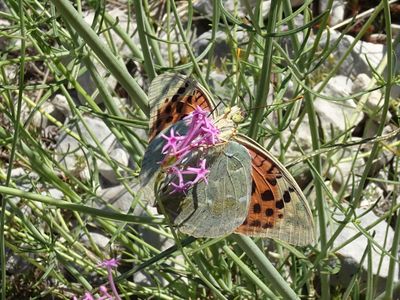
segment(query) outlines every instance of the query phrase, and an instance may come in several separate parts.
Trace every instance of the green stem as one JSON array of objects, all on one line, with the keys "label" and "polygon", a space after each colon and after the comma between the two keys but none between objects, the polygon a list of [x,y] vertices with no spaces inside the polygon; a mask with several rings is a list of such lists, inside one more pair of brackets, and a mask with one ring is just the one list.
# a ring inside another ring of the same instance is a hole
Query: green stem
[{"label": "green stem", "polygon": [[[13,122],[14,126],[14,132],[7,173],[6,184],[7,188],[11,183],[11,173],[13,169],[14,161],[16,154],[16,150],[19,139],[20,126],[21,110],[24,91],[25,56],[26,40],[25,19],[23,1],[19,0],[18,3],[19,9],[20,31],[21,38],[19,72],[19,85],[17,105],[16,110],[12,109]],[[1,280],[2,288],[1,299],[6,300],[7,285],[6,270],[6,261],[4,228],[5,224],[5,214],[7,202],[7,196],[0,192],[1,207],[0,224],[0,239],[1,273]],[[11,101],[9,105],[13,105]]]},{"label": "green stem", "polygon": [[154,67],[152,58],[150,53],[150,49],[149,45],[145,31],[145,23],[143,14],[143,10],[142,1],[140,0],[135,0],[134,3],[136,15],[137,22],[137,26],[139,37],[144,59],[144,67],[148,76],[151,81],[156,75]]},{"label": "green stem", "polygon": [[232,251],[231,248],[226,245],[222,247],[224,248],[223,249],[226,253],[238,266],[242,271],[245,274],[262,290],[265,296],[271,299],[275,299],[277,297],[264,283],[261,279],[257,277],[247,265]]},{"label": "green stem", "polygon": [[[393,65],[396,63],[393,59],[393,49],[392,38],[391,17],[390,8],[388,0],[382,1],[384,11],[385,21],[386,42],[387,52],[387,72],[386,76],[387,80],[387,84],[385,88],[385,103],[382,111],[382,115],[380,124],[377,135],[381,135],[385,124],[385,120],[388,110],[388,108],[393,77]],[[400,238],[400,218],[397,217],[395,228],[395,232],[392,243],[391,255],[385,293],[384,298],[388,300],[393,299],[394,283],[396,279],[395,274],[396,265],[398,265],[396,258],[398,254]],[[374,146],[373,151],[379,147],[377,142]],[[361,184],[364,183],[360,183],[359,190],[356,191],[362,193]],[[394,175],[397,177],[397,174]]]},{"label": "green stem", "polygon": [[[262,118],[265,109],[267,98],[269,92],[270,86],[270,78],[272,63],[272,55],[273,45],[272,41],[273,37],[265,37],[265,41],[263,59],[259,81],[256,94],[255,104],[248,134],[250,138],[257,139],[259,124]],[[267,29],[267,33],[273,33],[275,28],[277,17],[277,13],[279,10],[280,5],[280,0],[271,0],[271,7],[268,20]]]},{"label": "green stem", "polygon": [[249,257],[258,268],[259,270],[271,284],[272,287],[285,299],[299,299],[295,292],[293,291],[285,280],[274,267],[257,245],[253,242],[251,238],[244,236],[233,234],[232,237]]},{"label": "green stem", "polygon": [[87,43],[90,48],[95,52],[99,59],[115,77],[124,88],[130,96],[145,114],[149,114],[148,100],[147,96],[127,70],[125,66],[117,59],[107,46],[102,43],[99,38],[89,25],[83,20],[81,15],[75,10],[70,1],[66,0],[52,0],[60,14],[68,24],[72,26]]},{"label": "green stem", "polygon": [[0,194],[10,195],[44,203],[54,207],[66,209],[100,217],[118,221],[125,221],[130,223],[145,224],[163,224],[165,220],[158,218],[144,217],[140,217],[136,216],[112,212],[107,210],[97,209],[90,207],[77,203],[73,203],[63,200],[57,199],[39,194],[28,192],[23,191],[18,189],[0,186]]}]

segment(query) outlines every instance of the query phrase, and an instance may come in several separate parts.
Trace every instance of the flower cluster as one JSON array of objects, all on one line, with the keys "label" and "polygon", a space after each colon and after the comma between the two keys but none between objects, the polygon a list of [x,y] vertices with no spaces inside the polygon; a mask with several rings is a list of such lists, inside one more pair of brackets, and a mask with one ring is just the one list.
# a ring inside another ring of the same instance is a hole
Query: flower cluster
[{"label": "flower cluster", "polygon": [[[91,293],[87,292],[86,291],[82,299],[83,300],[121,300],[121,298],[118,292],[114,282],[112,272],[112,268],[114,268],[118,266],[118,260],[113,258],[111,259],[102,261],[99,265],[101,267],[105,267],[107,270],[108,275],[108,279],[113,295],[112,295],[108,292],[107,287],[103,285],[99,287],[99,291],[100,297],[95,298]],[[73,300],[77,300],[79,299],[75,296],[74,295]]]},{"label": "flower cluster", "polygon": [[[167,169],[167,173],[176,176],[178,182],[171,182],[172,192],[170,193],[180,193],[185,192],[194,185],[200,181],[204,180],[207,184],[207,179],[206,177],[209,172],[206,166],[206,159],[200,159],[197,166],[184,167],[182,163],[189,153],[195,150],[212,146],[219,142],[219,131],[212,122],[208,119],[207,114],[199,105],[195,110],[184,119],[190,122],[187,132],[187,134],[182,136],[175,132],[173,128],[170,129],[169,135],[162,134],[161,136],[165,139],[166,142],[161,152],[166,155],[162,163]],[[185,174],[195,178],[193,180],[185,181]]]}]

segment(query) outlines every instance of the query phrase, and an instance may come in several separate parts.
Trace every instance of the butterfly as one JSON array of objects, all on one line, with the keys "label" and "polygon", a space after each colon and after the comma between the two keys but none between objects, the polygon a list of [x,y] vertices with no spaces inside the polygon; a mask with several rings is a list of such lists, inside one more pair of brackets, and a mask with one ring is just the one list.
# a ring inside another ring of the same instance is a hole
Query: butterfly
[{"label": "butterfly", "polygon": [[[215,116],[215,107],[212,96],[195,79],[178,74],[164,73],[153,80],[149,88],[150,121],[149,128],[149,144],[144,156],[140,177],[145,197],[149,200],[158,199],[160,208],[182,232],[197,237],[219,237],[230,233],[234,233],[256,237],[265,237],[281,240],[294,245],[306,245],[314,242],[314,228],[312,214],[305,197],[294,179],[287,170],[277,159],[254,140],[233,130],[229,130],[232,116],[227,113],[220,117]],[[162,137],[163,133],[173,130],[183,136],[188,130],[187,117],[198,107],[208,112],[222,132],[231,132],[223,142],[208,149],[192,151],[184,163],[188,165],[199,160],[201,156],[206,156],[209,170],[208,180],[199,182],[186,193],[174,194],[167,189],[172,177],[163,171],[161,162],[165,157],[162,151],[165,141]]]}]

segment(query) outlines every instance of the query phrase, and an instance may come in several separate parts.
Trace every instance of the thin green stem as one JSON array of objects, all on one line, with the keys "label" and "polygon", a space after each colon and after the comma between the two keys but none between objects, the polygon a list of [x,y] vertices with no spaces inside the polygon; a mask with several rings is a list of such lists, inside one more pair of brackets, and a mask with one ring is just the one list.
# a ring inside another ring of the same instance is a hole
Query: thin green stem
[{"label": "thin green stem", "polygon": [[[385,125],[385,120],[387,115],[390,98],[392,83],[393,85],[393,71],[395,62],[393,55],[392,30],[390,6],[387,0],[382,1],[385,19],[386,44],[387,66],[386,72],[387,84],[385,88],[385,103],[383,107],[380,126],[379,126],[377,134],[379,137],[382,133]],[[395,272],[396,266],[398,266],[397,260],[399,247],[400,239],[400,218],[398,217],[396,221],[395,232],[392,243],[391,255],[387,279],[384,299],[386,300],[393,299],[394,283],[396,279]],[[362,189],[360,185],[365,183],[361,182],[356,194],[361,196]],[[375,154],[378,150],[378,145],[374,144],[373,150],[370,152]],[[398,173],[394,175],[398,180]]]},{"label": "thin green stem", "polygon": [[267,297],[271,299],[275,299],[277,297],[264,283],[261,279],[257,277],[254,273],[231,249],[231,248],[225,245],[223,249],[239,267],[243,273],[251,279],[263,292],[265,297]]},{"label": "thin green stem", "polygon": [[[261,73],[258,82],[255,103],[249,130],[248,134],[250,138],[257,139],[259,124],[262,118],[263,114],[265,110],[267,98],[269,92],[270,86],[270,80],[272,64],[272,57],[273,45],[272,41],[273,37],[266,37],[264,45],[263,61],[261,69]],[[267,33],[271,33],[275,31],[275,27],[278,13],[280,6],[280,0],[271,0],[271,7],[268,20],[267,29]]]},{"label": "thin green stem", "polygon": [[[17,107],[12,109],[14,132],[11,150],[9,157],[9,162],[7,172],[6,187],[10,186],[11,182],[11,173],[13,169],[17,146],[19,140],[20,126],[21,112],[25,81],[25,61],[26,39],[26,33],[23,0],[18,0],[19,8],[19,19],[20,21],[19,26],[21,38],[19,70],[19,85]],[[7,287],[6,266],[5,238],[4,234],[5,216],[8,195],[6,195],[0,192],[1,207],[0,224],[0,238],[1,282],[2,288],[1,299],[6,300]],[[8,104],[12,105],[12,101]]]},{"label": "thin green stem", "polygon": [[129,73],[126,68],[113,54],[108,47],[104,45],[96,34],[87,23],[84,22],[81,15],[77,12],[68,0],[53,0],[53,2],[62,17],[67,23],[73,27],[86,42],[104,64],[115,77],[135,102],[147,116],[149,113],[148,100],[147,96],[140,87],[135,80]]},{"label": "thin green stem", "polygon": [[83,213],[113,220],[123,221],[132,223],[143,224],[145,223],[150,224],[163,224],[164,220],[159,218],[141,217],[111,212],[112,211],[98,209],[86,206],[82,204],[68,202],[68,201],[57,199],[51,197],[29,192],[26,192],[18,189],[0,186],[0,194],[10,195],[23,198],[28,199],[32,201],[37,201],[54,207],[66,209]]},{"label": "thin green stem", "polygon": [[265,276],[266,280],[270,281],[272,287],[285,299],[299,299],[295,292],[291,289],[287,282],[274,267],[265,255],[253,241],[249,237],[233,234],[232,237],[238,244],[242,249],[249,257],[258,268],[261,273]]},{"label": "thin green stem", "polygon": [[199,80],[203,86],[207,88],[208,86],[207,82],[205,81],[200,68],[197,62],[191,46],[188,41],[183,28],[182,24],[180,20],[180,16],[178,14],[176,6],[175,1],[171,1],[171,6],[175,19],[179,32],[183,41],[183,43],[187,51],[191,61],[193,65],[193,68],[198,77]]},{"label": "thin green stem", "polygon": [[150,53],[150,49],[148,41],[145,30],[144,12],[143,10],[142,1],[140,0],[135,0],[133,1],[135,8],[137,22],[137,26],[139,37],[144,59],[144,67],[149,78],[151,80],[155,78],[156,74],[154,67],[152,58]]}]

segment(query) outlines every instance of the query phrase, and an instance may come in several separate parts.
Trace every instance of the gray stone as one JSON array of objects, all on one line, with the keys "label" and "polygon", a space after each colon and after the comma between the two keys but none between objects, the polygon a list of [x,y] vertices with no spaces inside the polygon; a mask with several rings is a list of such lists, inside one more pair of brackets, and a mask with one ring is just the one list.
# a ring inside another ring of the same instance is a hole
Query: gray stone
[{"label": "gray stone", "polygon": [[[71,116],[71,110],[67,100],[65,96],[60,94],[58,94],[54,96],[54,97],[51,101],[56,111],[61,114],[64,118],[64,120]],[[63,122],[61,118],[58,118],[56,119]]]},{"label": "gray stone", "polygon": [[[110,158],[113,159],[118,166],[118,170],[122,175],[126,174],[122,167],[127,167],[128,165],[129,160],[129,156],[127,152],[121,148],[113,149],[110,153]],[[104,161],[102,159],[98,164],[98,169],[101,175],[111,183],[118,183],[118,180],[117,175],[112,167]]]},{"label": "gray stone", "polygon": [[[248,3],[250,8],[253,9],[257,2],[256,0],[244,0],[236,2],[234,1],[223,0],[222,3],[224,9],[233,14],[237,14],[237,18],[245,17],[248,13],[245,3]],[[199,0],[193,2],[193,7],[201,14],[207,16],[211,16],[213,12],[213,5],[211,0]],[[262,14],[264,18],[268,15],[270,9],[271,1],[267,0],[268,1],[262,1]]]},{"label": "gray stone", "polygon": [[[175,245],[174,240],[165,236],[163,236],[158,233],[148,229],[144,227],[138,227],[137,229],[141,236],[144,241],[160,251],[163,251]],[[134,282],[143,285],[152,285],[152,277],[146,271],[142,271],[134,274]],[[156,208],[148,206],[146,209],[147,213],[144,209],[137,207],[139,208],[135,211],[135,215],[144,216],[160,216],[158,213]],[[174,262],[168,262],[173,268],[181,269],[183,268],[178,265]],[[159,281],[161,281],[163,285],[168,284],[166,280],[158,276],[157,276]],[[182,256],[175,257],[175,261],[180,261],[183,265],[183,260],[184,260]]]},{"label": "gray stone", "polygon": [[[96,232],[90,232],[90,237],[91,239],[99,248],[103,250],[107,249],[107,246],[109,246],[110,240],[110,238],[100,233]],[[88,247],[90,247],[91,243],[88,236],[85,234],[84,234],[81,239],[82,243]]]},{"label": "gray stone", "polygon": [[[341,263],[341,269],[337,275],[331,277],[331,285],[336,286],[339,284],[346,288],[354,275],[359,273],[359,268],[362,267],[361,283],[364,287],[367,279],[368,260],[366,258],[362,261],[363,256],[369,243],[367,238],[363,234],[358,238],[341,248],[336,252]],[[376,278],[378,292],[384,291],[385,285],[385,280],[388,275],[390,258],[388,255],[384,255],[381,261],[381,251],[371,243],[372,267],[372,272]],[[372,237],[374,242],[390,253],[394,235],[394,231],[386,222],[382,221],[374,227],[369,232]],[[340,246],[354,236],[359,231],[352,223],[348,223],[343,230],[334,241],[334,247]],[[371,211],[362,216],[366,211],[362,209],[356,209],[356,215],[360,216],[357,222],[360,227],[364,228],[375,222],[378,218]],[[333,217],[339,221],[344,219],[344,215],[338,211]],[[394,278],[399,278],[399,271],[396,263]]]},{"label": "gray stone", "polygon": [[54,188],[50,188],[48,191],[48,194],[52,197],[56,199],[62,199],[64,197],[64,193],[63,192],[59,190]]},{"label": "gray stone", "polygon": [[[357,98],[358,103],[364,106],[364,110],[368,115],[372,119],[376,121],[380,122],[382,114],[382,109],[384,102],[384,98],[381,90],[374,90],[368,94],[361,96]],[[364,91],[369,90],[371,83],[371,78],[366,74],[358,74],[354,81],[352,89],[353,94]],[[385,123],[388,123],[392,117],[391,113],[389,111],[386,115]],[[365,97],[367,97],[365,102]]]},{"label": "gray stone", "polygon": [[[347,1],[343,0],[335,0],[337,1],[333,1],[331,12],[330,11],[329,24],[331,26],[333,26],[343,21],[344,19],[345,12]],[[319,12],[322,13],[327,10],[328,1],[326,0],[321,0],[319,3]]]},{"label": "gray stone", "polygon": [[[55,107],[53,106],[51,102],[46,102],[39,108],[41,109],[34,111],[33,116],[30,121],[30,125],[37,129],[43,129],[47,127],[49,123],[47,115],[51,115],[55,111]],[[27,116],[31,115],[31,111],[29,111]]]},{"label": "gray stone", "polygon": [[[365,161],[362,157],[358,157],[356,161],[354,161],[354,156],[360,153],[355,152],[353,148],[344,148],[342,149],[337,149],[336,153],[328,155],[325,159],[329,161],[328,178],[330,178],[332,182],[335,191],[340,191],[344,187],[346,188],[346,192],[343,196],[348,196],[353,192],[354,186],[358,186],[361,176],[364,170],[365,165]],[[355,142],[361,138],[353,138],[351,142]]]},{"label": "gray stone", "polygon": [[[106,207],[106,204],[111,205],[115,209],[123,213],[127,213],[131,207],[133,199],[134,199],[134,195],[130,194],[128,190],[122,185],[118,185],[113,187],[102,189],[98,189],[97,194],[99,198],[97,202],[93,206],[102,209]],[[136,192],[138,188],[138,183],[131,183],[130,186],[133,191]]]},{"label": "gray stone", "polygon": [[[129,20],[126,10],[115,7],[106,11],[110,16],[119,22],[114,26],[118,26],[126,31],[127,35],[132,37],[136,41],[135,45],[140,45],[137,35],[134,35],[136,28],[136,22],[129,17]],[[118,55],[121,57],[121,63],[123,58],[131,57],[132,53],[120,36],[113,30],[107,31],[110,36],[106,39],[103,34],[99,36],[105,47],[109,47],[107,39],[110,39],[114,45]],[[109,90],[112,91],[116,88],[117,81],[103,65],[101,61],[92,59],[94,65],[96,70],[106,83]],[[89,71],[86,71],[78,77],[78,82],[90,96],[97,90],[97,87],[91,76]],[[93,22],[96,12],[91,10],[88,10],[83,13],[85,22],[87,22],[89,27]],[[94,96],[97,103],[103,102],[99,94]],[[82,103],[86,102],[85,98],[78,92],[78,97]]]},{"label": "gray stone", "polygon": [[[65,134],[60,137],[56,147],[56,158],[64,167],[75,175],[82,179],[90,179],[89,165],[92,165],[93,156],[92,158],[88,151],[84,151],[80,142],[70,135]],[[102,120],[89,117],[84,117],[82,118],[106,152],[110,152],[115,141],[115,137],[104,123]],[[96,148],[97,146],[84,125],[78,122],[79,131],[74,128],[71,130],[76,134],[80,134],[81,139],[86,143]]]},{"label": "gray stone", "polygon": [[[0,18],[0,30],[4,32],[5,33],[0,36],[0,49],[4,50],[5,49],[7,48],[12,40],[5,32],[7,27],[11,27],[12,24],[8,19],[4,18]],[[4,3],[3,1],[0,1],[0,11],[7,13],[9,13],[9,9],[8,8]],[[15,33],[13,29],[14,34],[18,34],[19,33]]]},{"label": "gray stone", "polygon": [[[363,112],[357,111],[355,102],[352,99],[337,101],[328,100],[318,97],[314,101],[315,110],[318,115],[325,137],[328,140],[337,135],[344,132],[361,121],[363,117]],[[340,75],[332,78],[331,79],[322,91],[321,94],[332,98],[337,98],[349,96],[351,94],[352,86],[352,81],[347,77]],[[321,84],[317,84],[313,90],[318,90]]]},{"label": "gray stone", "polygon": [[[381,62],[386,53],[384,45],[380,44],[369,43],[364,41],[358,41],[354,46],[351,52],[339,69],[337,73],[348,77],[357,75],[363,73],[370,75],[372,74],[371,67],[376,68]],[[349,49],[354,40],[352,36],[348,35],[344,35],[332,52],[333,59],[335,63],[339,61]],[[333,30],[329,30],[329,47],[333,46],[340,36],[339,32]],[[320,47],[327,47],[326,39],[328,34],[324,34],[321,43]],[[326,60],[325,65],[328,70],[332,68],[332,63],[328,62],[331,60]]]},{"label": "gray stone", "polygon": [[[383,149],[373,163],[369,175],[370,176],[374,177],[383,167],[387,166],[394,156],[394,151],[383,147]],[[375,138],[378,128],[379,124],[373,120],[368,120],[370,121],[366,123],[363,135],[364,138]],[[383,135],[387,135],[391,133],[396,129],[397,129],[395,125],[387,125],[383,130]],[[369,143],[364,145],[363,150],[366,151],[371,151],[373,144]],[[384,143],[390,143],[395,141],[398,139],[398,135],[386,140]]]},{"label": "gray stone", "polygon": [[[215,38],[215,45],[213,55],[213,59],[215,60],[215,64],[219,67],[221,67],[226,59],[231,56],[232,52],[231,46],[229,41],[230,39],[224,31],[217,31]],[[212,34],[211,30],[206,32],[205,32],[196,38],[193,43],[193,49],[197,56],[201,54],[210,44],[212,38]],[[247,35],[242,31],[240,31],[235,34],[235,39],[240,43],[244,43],[248,40]]]}]

